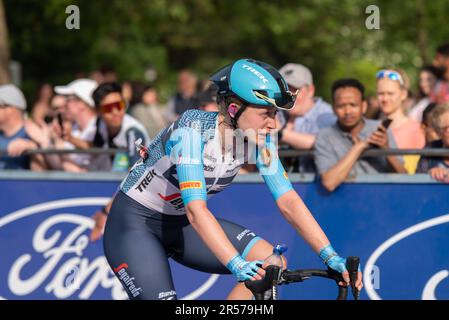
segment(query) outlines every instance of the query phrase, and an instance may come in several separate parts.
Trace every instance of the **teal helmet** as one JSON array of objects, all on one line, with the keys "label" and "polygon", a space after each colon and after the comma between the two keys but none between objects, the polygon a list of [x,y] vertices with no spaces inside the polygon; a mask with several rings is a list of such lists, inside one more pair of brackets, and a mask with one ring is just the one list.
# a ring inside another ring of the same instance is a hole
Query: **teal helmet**
[{"label": "teal helmet", "polygon": [[224,67],[211,76],[210,79],[218,88],[217,97],[229,97],[234,96],[238,98],[248,105],[265,106],[272,106],[281,109],[287,110],[293,108],[294,102],[291,92],[288,89],[287,83],[276,69],[267,63],[251,59],[240,59]]}]

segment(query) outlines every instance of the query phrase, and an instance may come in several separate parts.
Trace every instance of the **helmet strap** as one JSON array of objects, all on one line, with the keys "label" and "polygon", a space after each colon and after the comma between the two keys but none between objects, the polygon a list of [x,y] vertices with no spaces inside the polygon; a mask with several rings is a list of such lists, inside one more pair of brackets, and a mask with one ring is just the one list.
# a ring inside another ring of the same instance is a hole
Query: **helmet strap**
[{"label": "helmet strap", "polygon": [[228,106],[227,111],[231,119],[231,123],[234,129],[237,129],[237,123],[239,118],[243,112],[246,108],[246,106],[247,105],[243,104],[238,109],[238,105],[234,103],[230,103]]}]

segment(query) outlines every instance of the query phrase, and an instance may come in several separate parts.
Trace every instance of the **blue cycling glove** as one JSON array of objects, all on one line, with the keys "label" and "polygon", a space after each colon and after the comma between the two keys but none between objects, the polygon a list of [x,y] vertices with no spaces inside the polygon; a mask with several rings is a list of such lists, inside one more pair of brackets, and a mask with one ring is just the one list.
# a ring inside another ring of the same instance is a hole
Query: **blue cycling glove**
[{"label": "blue cycling glove", "polygon": [[250,279],[257,274],[257,272],[263,264],[263,260],[258,260],[249,262],[245,260],[238,254],[227,263],[226,267],[236,276],[238,281],[242,282]]},{"label": "blue cycling glove", "polygon": [[348,271],[346,267],[346,258],[341,258],[329,243],[327,246],[323,247],[320,251],[319,255],[320,257],[324,262],[324,263],[332,269],[339,272],[339,273],[343,273]]}]

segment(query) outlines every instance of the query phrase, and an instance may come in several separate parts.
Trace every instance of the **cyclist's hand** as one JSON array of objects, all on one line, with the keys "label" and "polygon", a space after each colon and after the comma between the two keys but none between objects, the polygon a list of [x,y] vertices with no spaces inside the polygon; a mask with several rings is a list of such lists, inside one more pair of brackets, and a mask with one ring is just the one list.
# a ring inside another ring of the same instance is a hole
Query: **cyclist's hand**
[{"label": "cyclist's hand", "polygon": [[[347,286],[350,284],[350,280],[349,273],[346,267],[346,259],[341,257],[337,255],[329,259],[328,266],[332,269],[341,273],[343,278],[345,282],[339,282],[340,287],[341,286]],[[358,268],[357,279],[355,284],[356,288],[360,291],[361,290],[363,286],[362,281],[362,273],[359,264]]]},{"label": "cyclist's hand", "polygon": [[227,263],[226,267],[236,276],[238,281],[241,282],[248,280],[260,280],[263,273],[263,269],[261,269],[263,262],[262,260],[256,260],[250,262],[245,260],[238,254]]},{"label": "cyclist's hand", "polygon": [[[350,280],[349,273],[346,267],[346,259],[339,256],[329,243],[320,250],[319,255],[328,267],[342,274],[342,276],[345,282],[340,282],[339,285],[343,286],[347,286],[350,284]],[[363,286],[362,281],[362,275],[360,265],[358,267],[358,272],[356,284],[355,284],[358,290],[361,290]]]},{"label": "cyclist's hand", "polygon": [[107,215],[100,210],[99,209],[91,218],[95,221],[95,225],[91,232],[90,237],[90,242],[94,242],[101,238],[102,234],[103,235],[106,222],[107,218]]}]

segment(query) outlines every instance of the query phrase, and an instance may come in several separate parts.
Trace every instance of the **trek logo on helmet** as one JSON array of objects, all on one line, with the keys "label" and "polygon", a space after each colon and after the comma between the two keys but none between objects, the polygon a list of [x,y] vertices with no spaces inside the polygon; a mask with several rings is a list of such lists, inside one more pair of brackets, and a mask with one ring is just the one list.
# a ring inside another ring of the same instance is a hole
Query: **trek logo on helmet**
[{"label": "trek logo on helmet", "polygon": [[264,83],[269,83],[269,80],[267,79],[259,72],[252,67],[249,66],[245,64],[241,66],[243,67],[242,68],[247,70],[254,74],[255,75]]}]

